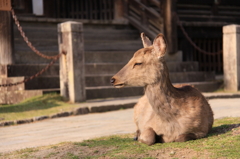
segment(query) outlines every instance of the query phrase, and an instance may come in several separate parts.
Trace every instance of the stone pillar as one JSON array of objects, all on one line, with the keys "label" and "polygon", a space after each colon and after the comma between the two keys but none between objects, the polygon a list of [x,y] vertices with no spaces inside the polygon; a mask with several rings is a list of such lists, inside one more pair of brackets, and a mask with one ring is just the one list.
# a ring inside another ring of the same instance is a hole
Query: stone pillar
[{"label": "stone pillar", "polygon": [[13,64],[13,29],[11,13],[10,11],[0,11],[0,64],[2,65]]},{"label": "stone pillar", "polygon": [[69,98],[70,102],[74,103],[77,102],[82,102],[86,100],[85,81],[85,67],[84,52],[83,31],[83,27],[82,23],[69,21],[71,22],[66,22],[59,24],[58,25],[58,31],[59,35],[58,39],[59,43],[59,51],[62,52],[62,51],[67,53],[66,54],[61,56],[60,61],[60,87],[61,95],[65,97]]},{"label": "stone pillar", "polygon": [[228,91],[232,91],[235,92],[239,90],[240,88],[240,25],[228,25],[223,27],[223,58],[224,82],[224,89]]}]

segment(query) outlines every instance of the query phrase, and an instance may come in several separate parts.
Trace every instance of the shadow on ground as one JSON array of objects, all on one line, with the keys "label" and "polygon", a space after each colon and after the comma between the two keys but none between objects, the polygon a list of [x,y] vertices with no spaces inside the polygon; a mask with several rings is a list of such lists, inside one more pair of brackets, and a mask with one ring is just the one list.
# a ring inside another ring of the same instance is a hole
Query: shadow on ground
[{"label": "shadow on ground", "polygon": [[240,127],[240,123],[238,124],[225,124],[220,126],[214,127],[212,129],[209,135],[210,136],[216,136],[222,134],[224,134],[236,128]]}]

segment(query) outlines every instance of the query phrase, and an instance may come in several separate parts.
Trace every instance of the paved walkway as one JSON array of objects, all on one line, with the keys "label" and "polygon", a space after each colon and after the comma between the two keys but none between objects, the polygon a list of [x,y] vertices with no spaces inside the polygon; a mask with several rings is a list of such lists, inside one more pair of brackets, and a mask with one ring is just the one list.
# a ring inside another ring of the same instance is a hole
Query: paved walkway
[{"label": "paved walkway", "polygon": [[[46,120],[39,122],[14,126],[4,127],[0,127],[0,152],[5,152],[30,147],[34,147],[53,144],[56,144],[60,142],[71,141],[81,141],[92,138],[116,134],[133,133],[135,130],[135,126],[133,122],[133,109],[129,109],[125,110],[122,110],[103,113],[96,113],[85,115],[67,117],[54,119]],[[240,116],[240,98],[234,98],[230,99],[214,99],[208,100],[213,109],[216,118],[220,118],[224,117],[229,116],[235,117]]]}]

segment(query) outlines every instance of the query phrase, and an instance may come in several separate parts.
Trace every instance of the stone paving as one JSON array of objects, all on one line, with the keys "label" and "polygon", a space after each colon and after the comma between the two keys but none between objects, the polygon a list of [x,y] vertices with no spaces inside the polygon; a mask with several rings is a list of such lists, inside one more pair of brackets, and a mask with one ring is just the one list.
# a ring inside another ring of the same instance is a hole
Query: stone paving
[{"label": "stone paving", "polygon": [[[49,119],[33,123],[13,126],[4,127],[0,127],[0,152],[4,152],[16,150],[24,148],[41,146],[60,143],[60,142],[75,141],[77,142],[97,137],[118,134],[133,133],[135,130],[135,126],[133,120],[133,109],[124,109],[126,110],[121,110],[102,113],[93,113],[85,115],[65,117],[53,119]],[[209,102],[213,110],[215,115],[215,119],[229,116],[234,117],[240,116],[240,98],[230,98],[226,99],[210,99]]]}]

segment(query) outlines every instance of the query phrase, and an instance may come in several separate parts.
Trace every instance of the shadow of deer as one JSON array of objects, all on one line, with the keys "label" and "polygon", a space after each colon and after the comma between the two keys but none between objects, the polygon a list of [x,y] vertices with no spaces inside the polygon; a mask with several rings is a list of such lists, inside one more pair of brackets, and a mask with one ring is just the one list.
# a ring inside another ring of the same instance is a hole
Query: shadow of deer
[{"label": "shadow of deer", "polygon": [[196,89],[190,86],[174,87],[170,81],[168,69],[164,57],[166,53],[167,45],[164,37],[161,33],[155,38],[153,44],[142,32],[141,36],[144,48],[141,49],[135,52],[134,56],[130,60],[118,73],[111,78],[111,83],[117,88],[128,86],[143,86],[145,89],[145,94],[134,107],[134,120],[137,127],[136,139],[144,144],[151,145],[157,142],[183,142],[200,138],[205,137],[212,127],[213,123],[213,113],[211,108],[204,96]]}]

